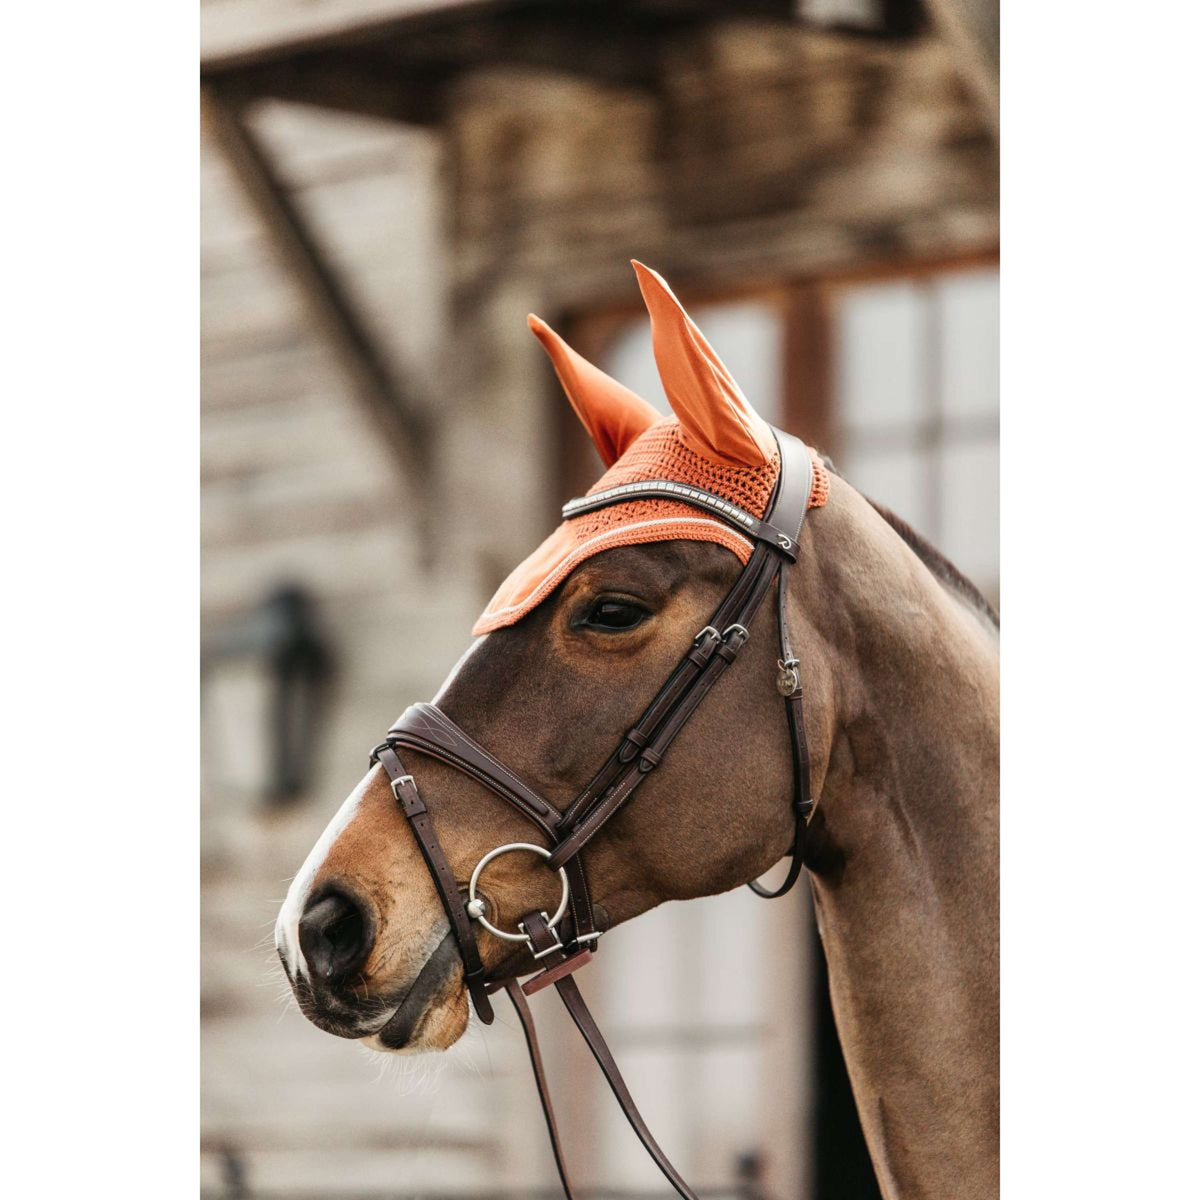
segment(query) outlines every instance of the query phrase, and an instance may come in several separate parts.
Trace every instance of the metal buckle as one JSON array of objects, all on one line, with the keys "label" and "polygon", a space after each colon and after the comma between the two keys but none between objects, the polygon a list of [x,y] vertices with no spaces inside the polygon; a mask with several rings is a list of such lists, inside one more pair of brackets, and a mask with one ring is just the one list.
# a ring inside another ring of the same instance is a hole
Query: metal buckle
[{"label": "metal buckle", "polygon": [[[547,859],[551,857],[550,851],[538,845],[530,843],[509,843],[496,848],[481,858],[471,874],[468,886],[468,899],[467,910],[470,916],[495,936],[505,941],[521,943],[531,941],[525,932],[511,933],[500,929],[489,922],[484,914],[486,905],[476,894],[477,884],[483,869],[494,859],[502,854],[518,850],[526,850]],[[546,919],[547,926],[552,932],[561,921],[566,911],[569,898],[569,882],[564,868],[558,868],[558,873],[562,888],[562,895],[554,916]]]},{"label": "metal buckle", "polygon": [[748,640],[749,636],[749,630],[739,623],[734,623],[727,627],[721,637],[722,641],[728,641],[733,631],[740,630],[743,635],[743,640]]},{"label": "metal buckle", "polygon": [[526,932],[524,922],[518,922],[518,928],[522,933],[526,941],[530,942],[531,953],[534,960],[539,960],[555,952],[563,949],[563,944],[557,930],[550,924],[546,912],[542,910],[541,915],[554,939],[554,944],[539,952],[532,952],[532,940]]},{"label": "metal buckle", "polygon": [[402,803],[401,790],[402,786],[406,783],[415,783],[414,778],[410,773],[391,780],[390,784],[394,797],[397,801]]},{"label": "metal buckle", "polygon": [[715,627],[708,625],[701,629],[694,638],[693,645],[699,647],[707,634],[719,640],[721,639],[721,634]]}]

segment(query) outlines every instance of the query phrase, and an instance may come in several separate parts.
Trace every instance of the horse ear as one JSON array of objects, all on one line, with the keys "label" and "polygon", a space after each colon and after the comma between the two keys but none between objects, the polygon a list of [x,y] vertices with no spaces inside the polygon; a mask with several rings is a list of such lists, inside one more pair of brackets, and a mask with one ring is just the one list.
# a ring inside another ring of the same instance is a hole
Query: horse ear
[{"label": "horse ear", "polygon": [[770,463],[776,451],[775,439],[768,425],[752,408],[735,381],[660,275],[635,260],[633,264],[651,321],[653,349],[663,387],[672,408],[679,420],[686,445],[711,460],[736,467],[757,467]]},{"label": "horse ear", "polygon": [[587,430],[605,466],[611,466],[638,436],[663,417],[650,404],[606,374],[575,351],[539,317],[529,314],[528,326],[542,344],[577,415]]}]

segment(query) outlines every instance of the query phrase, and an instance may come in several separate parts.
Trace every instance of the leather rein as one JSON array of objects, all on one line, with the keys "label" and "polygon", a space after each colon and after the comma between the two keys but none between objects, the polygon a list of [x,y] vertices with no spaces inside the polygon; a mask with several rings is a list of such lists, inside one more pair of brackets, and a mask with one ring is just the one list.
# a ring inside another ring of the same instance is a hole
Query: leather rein
[{"label": "leather rein", "polygon": [[[370,757],[385,769],[395,798],[409,821],[440,896],[463,961],[466,986],[478,1016],[486,1025],[495,1020],[489,994],[504,987],[521,1021],[560,1178],[567,1197],[574,1200],[527,996],[553,984],[593,1055],[632,1127],[665,1177],[685,1200],[696,1199],[652,1137],[572,976],[592,959],[600,933],[580,852],[624,806],[641,783],[654,771],[689,718],[745,645],[753,618],[776,580],[780,650],[777,688],[784,699],[792,751],[795,832],[786,880],[773,892],[755,881],[748,885],[763,898],[782,896],[794,886],[803,864],[804,834],[812,803],[798,664],[790,645],[786,609],[787,583],[812,488],[813,468],[809,450],[799,439],[775,429],[780,452],[780,472],[763,521],[711,493],[666,479],[628,484],[575,500],[564,507],[564,518],[634,499],[657,497],[689,503],[722,520],[753,541],[754,548],[739,577],[660,690],[593,778],[564,810],[560,812],[430,703],[413,704],[397,721]],[[466,773],[513,807],[533,825],[546,844],[512,843],[492,849],[472,871],[466,898],[440,844],[429,813],[399,753],[410,749]],[[512,933],[489,922],[487,902],[476,894],[480,874],[494,858],[517,849],[535,853],[560,875],[563,896],[554,915],[538,910],[526,914]],[[526,982],[489,980],[475,937],[476,922],[504,941],[526,944],[538,973]]]}]

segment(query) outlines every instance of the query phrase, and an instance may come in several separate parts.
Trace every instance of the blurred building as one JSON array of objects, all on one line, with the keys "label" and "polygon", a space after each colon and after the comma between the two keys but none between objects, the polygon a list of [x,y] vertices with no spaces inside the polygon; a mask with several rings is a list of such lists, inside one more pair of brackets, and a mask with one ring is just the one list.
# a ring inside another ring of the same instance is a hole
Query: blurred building
[{"label": "blurred building", "polygon": [[[209,1195],[303,1197],[554,1194],[553,1171],[518,1030],[504,1016],[447,1055],[401,1070],[316,1030],[284,1003],[269,934],[289,877],[365,766],[367,750],[406,703],[430,696],[467,643],[471,623],[499,580],[555,524],[558,505],[600,473],[523,318],[535,310],[624,383],[662,404],[629,258],[663,271],[762,413],[828,451],[850,481],[922,530],[994,599],[998,593],[998,210],[994,7],[969,0],[810,0],[806,3],[437,3],[421,0],[207,0],[202,9],[205,103],[202,254],[203,358],[203,1184]],[[656,1135],[694,1186],[745,1196],[846,1198],[872,1194],[829,1020],[806,894],[794,899],[766,905],[747,893],[666,907],[606,936],[604,954],[582,980]],[[597,1190],[663,1191],[573,1032],[545,1003],[545,1039],[578,1181]],[[649,979],[635,996],[617,980]]]}]

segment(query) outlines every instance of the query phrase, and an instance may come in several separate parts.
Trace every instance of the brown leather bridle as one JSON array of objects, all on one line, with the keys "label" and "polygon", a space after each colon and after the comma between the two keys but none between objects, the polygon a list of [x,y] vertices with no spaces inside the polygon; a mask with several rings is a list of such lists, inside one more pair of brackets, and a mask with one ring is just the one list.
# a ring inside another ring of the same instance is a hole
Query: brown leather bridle
[{"label": "brown leather bridle", "polygon": [[[771,899],[790,891],[802,868],[806,822],[812,804],[798,665],[789,642],[786,608],[788,573],[796,558],[799,533],[808,508],[813,474],[810,452],[801,440],[775,429],[781,468],[764,521],[717,496],[667,479],[624,485],[569,502],[562,511],[567,519],[612,504],[653,497],[687,502],[722,520],[754,541],[754,550],[738,578],[669,678],[591,781],[561,813],[431,704],[414,704],[395,723],[370,758],[383,766],[395,797],[409,821],[442,900],[463,961],[466,985],[477,1013],[486,1025],[494,1020],[489,994],[504,987],[523,1026],[559,1174],[568,1198],[574,1195],[567,1172],[527,996],[553,984],[599,1065],[632,1127],[666,1178],[683,1198],[696,1199],[651,1136],[571,974],[592,959],[600,935],[580,852],[616,814],[661,761],[679,732],[748,640],[751,621],[776,580],[780,651],[777,687],[784,700],[792,748],[795,831],[787,877],[774,892],[753,881],[749,886],[759,895]],[[512,806],[538,830],[548,846],[515,842],[490,851],[473,870],[466,898],[446,858],[414,780],[398,754],[401,749],[432,757],[469,775]],[[514,850],[534,851],[561,875],[564,895],[555,915],[533,910],[518,923],[518,933],[501,930],[488,921],[486,902],[475,894],[481,872],[496,856]],[[539,973],[526,982],[489,980],[472,929],[476,921],[504,940],[526,943]]]}]

